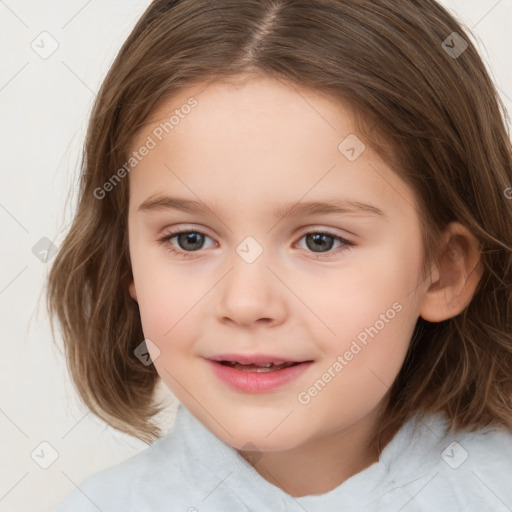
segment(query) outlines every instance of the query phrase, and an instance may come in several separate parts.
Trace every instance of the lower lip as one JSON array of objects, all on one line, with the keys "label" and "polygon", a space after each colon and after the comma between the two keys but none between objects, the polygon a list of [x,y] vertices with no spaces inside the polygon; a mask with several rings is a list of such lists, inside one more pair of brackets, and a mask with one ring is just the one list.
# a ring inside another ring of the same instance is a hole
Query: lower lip
[{"label": "lower lip", "polygon": [[217,377],[231,387],[240,391],[254,393],[263,393],[271,391],[297,378],[307,370],[313,361],[304,362],[297,365],[279,370],[268,372],[245,371],[232,368],[215,361],[207,360]]}]

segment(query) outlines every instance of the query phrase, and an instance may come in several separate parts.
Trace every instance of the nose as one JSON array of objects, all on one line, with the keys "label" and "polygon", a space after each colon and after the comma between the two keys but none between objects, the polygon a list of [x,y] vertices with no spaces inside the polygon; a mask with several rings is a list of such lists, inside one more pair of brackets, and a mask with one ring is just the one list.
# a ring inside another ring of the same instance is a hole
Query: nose
[{"label": "nose", "polygon": [[229,323],[247,327],[260,324],[269,325],[278,325],[284,321],[287,313],[286,288],[282,282],[276,275],[278,271],[268,266],[268,260],[262,256],[252,263],[248,263],[235,254],[231,269],[219,284],[218,298],[216,306],[216,314],[219,321],[223,323]]}]

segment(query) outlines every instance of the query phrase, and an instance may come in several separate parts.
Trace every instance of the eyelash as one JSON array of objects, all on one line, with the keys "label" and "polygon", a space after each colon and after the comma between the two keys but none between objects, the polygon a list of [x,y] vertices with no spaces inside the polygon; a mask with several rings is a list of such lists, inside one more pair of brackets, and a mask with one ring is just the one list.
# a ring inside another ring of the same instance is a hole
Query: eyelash
[{"label": "eyelash", "polygon": [[[199,234],[211,238],[205,233],[199,230],[177,230],[167,234],[164,236],[158,239],[158,241],[161,245],[165,245],[166,250],[185,259],[194,257],[194,253],[198,252],[200,251],[181,251],[176,249],[169,243],[171,239],[178,235],[188,233]],[[300,240],[305,236],[311,234],[320,234],[327,235],[344,244],[341,248],[334,252],[320,253],[316,253],[309,251],[318,259],[322,259],[327,258],[338,252],[350,249],[354,244],[350,241],[338,235],[336,235],[327,231],[313,231],[304,233],[299,239]]]}]

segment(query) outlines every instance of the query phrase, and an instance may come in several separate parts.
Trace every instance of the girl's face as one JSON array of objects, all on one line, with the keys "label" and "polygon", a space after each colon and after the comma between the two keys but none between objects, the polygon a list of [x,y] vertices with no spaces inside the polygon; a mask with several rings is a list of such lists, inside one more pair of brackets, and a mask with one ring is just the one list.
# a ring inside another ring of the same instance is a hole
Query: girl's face
[{"label": "girl's face", "polygon": [[[415,200],[409,187],[368,147],[357,138],[350,109],[333,100],[265,77],[243,83],[217,82],[187,89],[159,106],[135,141],[136,163],[130,173],[129,244],[134,280],[129,291],[139,305],[142,325],[156,369],[168,388],[208,429],[234,448],[267,451],[289,450],[342,433],[371,432],[385,395],[402,366],[428,284],[420,278],[423,250]],[[247,362],[297,361],[293,369],[230,368],[210,358]]]}]

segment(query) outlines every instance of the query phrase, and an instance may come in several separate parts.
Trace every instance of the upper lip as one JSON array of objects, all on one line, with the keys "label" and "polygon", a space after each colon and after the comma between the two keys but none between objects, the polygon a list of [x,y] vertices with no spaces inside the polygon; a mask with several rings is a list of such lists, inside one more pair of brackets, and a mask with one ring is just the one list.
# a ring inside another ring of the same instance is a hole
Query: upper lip
[{"label": "upper lip", "polygon": [[206,358],[213,361],[228,361],[237,362],[243,364],[249,364],[253,363],[258,364],[272,363],[276,365],[289,362],[305,362],[305,360],[301,360],[293,359],[283,356],[264,354],[220,354]]}]

